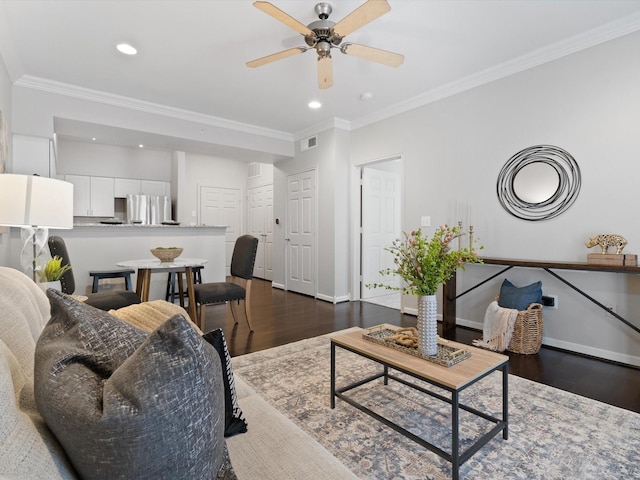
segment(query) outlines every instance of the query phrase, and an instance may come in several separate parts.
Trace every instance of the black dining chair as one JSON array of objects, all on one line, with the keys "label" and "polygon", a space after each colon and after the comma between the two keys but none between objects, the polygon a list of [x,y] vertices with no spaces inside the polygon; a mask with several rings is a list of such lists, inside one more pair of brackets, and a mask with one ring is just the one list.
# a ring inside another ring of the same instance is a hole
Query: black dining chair
[{"label": "black dining chair", "polygon": [[[115,290],[113,291],[100,291],[89,294],[84,302],[85,303],[103,310],[119,309],[133,304],[137,304],[141,303],[141,299],[134,291],[128,290]],[[70,258],[64,240],[58,236],[51,236],[48,240],[48,244],[51,256],[58,256],[62,258],[61,266],[71,265]],[[64,273],[61,279],[61,284],[62,292],[71,295],[75,292],[75,281],[73,267]]]},{"label": "black dining chair", "polygon": [[231,281],[223,282],[203,283],[194,286],[194,299],[199,308],[199,327],[204,331],[206,313],[204,308],[209,305],[229,302],[235,323],[238,324],[236,308],[236,304],[243,300],[245,315],[251,332],[253,331],[250,304],[250,292],[254,266],[258,244],[258,239],[250,235],[245,235],[238,237],[235,243],[231,261]]}]

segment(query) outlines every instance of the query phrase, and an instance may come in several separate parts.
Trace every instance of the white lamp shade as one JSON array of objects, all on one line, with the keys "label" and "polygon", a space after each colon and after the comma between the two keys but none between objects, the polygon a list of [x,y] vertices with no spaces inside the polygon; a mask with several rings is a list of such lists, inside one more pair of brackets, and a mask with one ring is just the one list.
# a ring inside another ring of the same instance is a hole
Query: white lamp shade
[{"label": "white lamp shade", "polygon": [[73,185],[68,182],[45,177],[11,174],[0,174],[0,225],[20,227],[29,226],[44,228],[73,229]]}]

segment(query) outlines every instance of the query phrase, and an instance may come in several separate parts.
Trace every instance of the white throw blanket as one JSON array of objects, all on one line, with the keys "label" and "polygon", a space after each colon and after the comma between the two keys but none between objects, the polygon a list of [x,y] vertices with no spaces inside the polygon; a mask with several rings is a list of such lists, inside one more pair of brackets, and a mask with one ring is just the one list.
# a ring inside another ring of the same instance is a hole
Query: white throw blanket
[{"label": "white throw blanket", "polygon": [[518,314],[518,310],[500,307],[497,301],[493,301],[488,307],[485,314],[482,339],[472,341],[473,345],[495,351],[501,352],[507,349],[513,334],[515,322]]}]

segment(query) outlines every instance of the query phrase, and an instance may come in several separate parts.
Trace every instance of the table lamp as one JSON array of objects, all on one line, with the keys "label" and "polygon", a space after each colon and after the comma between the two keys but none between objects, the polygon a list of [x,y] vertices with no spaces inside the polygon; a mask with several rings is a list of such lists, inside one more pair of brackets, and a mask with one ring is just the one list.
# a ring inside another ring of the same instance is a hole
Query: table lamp
[{"label": "table lamp", "polygon": [[73,187],[71,183],[46,177],[12,174],[0,174],[0,225],[18,227],[22,228],[22,238],[24,242],[21,257],[21,263],[26,270],[31,266],[33,279],[35,282],[36,268],[36,261],[46,243],[48,228],[67,229],[73,228]]}]

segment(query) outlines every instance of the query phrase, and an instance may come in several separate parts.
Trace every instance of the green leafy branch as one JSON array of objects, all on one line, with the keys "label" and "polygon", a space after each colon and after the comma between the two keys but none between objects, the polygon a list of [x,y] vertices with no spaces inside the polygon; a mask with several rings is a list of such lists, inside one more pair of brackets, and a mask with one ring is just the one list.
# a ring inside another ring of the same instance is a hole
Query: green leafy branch
[{"label": "green leafy branch", "polygon": [[452,242],[465,235],[459,227],[451,227],[442,224],[436,231],[431,239],[424,235],[420,229],[409,234],[403,232],[404,240],[395,240],[391,246],[384,249],[392,253],[394,267],[381,270],[380,275],[398,275],[404,280],[405,285],[401,287],[376,283],[366,286],[370,288],[384,288],[392,290],[400,290],[404,293],[420,296],[436,294],[439,286],[450,280],[457,268],[465,269],[465,265],[471,263],[483,263],[477,254],[483,247],[475,248],[472,241],[467,247],[452,248]]}]

